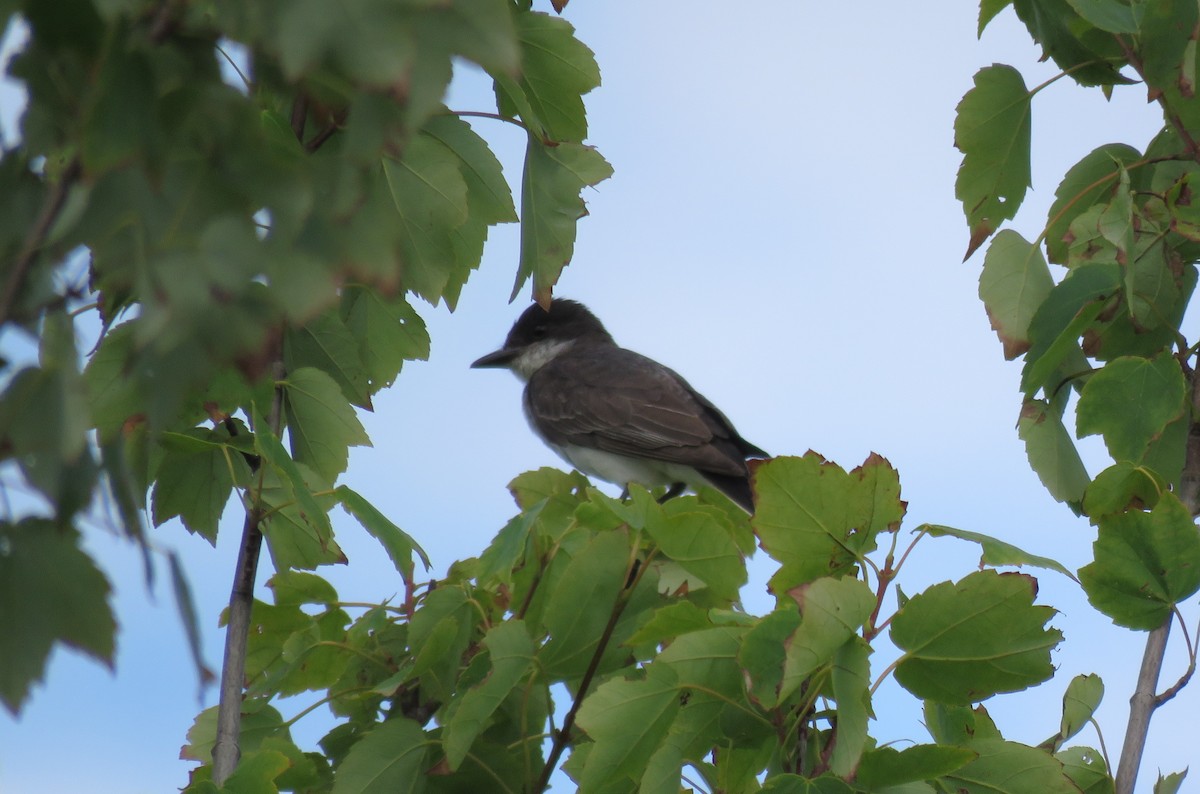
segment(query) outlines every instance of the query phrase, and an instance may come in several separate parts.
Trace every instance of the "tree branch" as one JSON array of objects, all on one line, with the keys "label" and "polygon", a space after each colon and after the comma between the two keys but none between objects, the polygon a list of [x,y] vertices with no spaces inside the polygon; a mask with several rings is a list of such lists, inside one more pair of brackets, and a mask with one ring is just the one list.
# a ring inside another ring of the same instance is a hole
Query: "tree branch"
[{"label": "tree branch", "polygon": [[[247,512],[231,592],[221,679],[216,738],[213,748],[213,781],[220,787],[234,771],[240,756],[240,730],[247,647],[257,570],[263,537],[261,523],[264,516],[259,493]],[[279,436],[282,416],[282,386],[276,384],[268,420],[271,432]],[[275,361],[272,374],[278,384],[284,377],[282,361]]]},{"label": "tree branch", "polygon": [[43,245],[50,228],[60,213],[68,192],[80,175],[81,169],[78,159],[74,159],[67,165],[58,181],[47,194],[40,210],[6,276],[0,298],[0,327],[9,320],[13,306],[31,267]]}]

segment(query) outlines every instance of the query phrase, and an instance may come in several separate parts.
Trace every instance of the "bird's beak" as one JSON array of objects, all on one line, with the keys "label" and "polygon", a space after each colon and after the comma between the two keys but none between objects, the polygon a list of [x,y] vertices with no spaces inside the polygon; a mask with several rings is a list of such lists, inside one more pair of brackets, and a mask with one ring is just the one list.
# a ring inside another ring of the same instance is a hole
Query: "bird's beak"
[{"label": "bird's beak", "polygon": [[470,365],[471,368],[502,368],[506,367],[516,358],[520,351],[515,349],[507,348],[502,348],[479,358]]}]

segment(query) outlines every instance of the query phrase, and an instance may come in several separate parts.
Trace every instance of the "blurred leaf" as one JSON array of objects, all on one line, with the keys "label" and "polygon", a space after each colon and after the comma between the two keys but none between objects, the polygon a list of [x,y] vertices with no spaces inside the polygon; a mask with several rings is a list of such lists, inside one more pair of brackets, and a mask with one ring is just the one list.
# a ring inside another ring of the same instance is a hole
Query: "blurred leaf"
[{"label": "blurred leaf", "polygon": [[919,744],[910,746],[901,751],[885,746],[864,753],[855,782],[872,791],[911,782],[927,780],[943,776],[955,771],[978,756],[975,752],[967,748],[938,745]]},{"label": "blurred leaf", "polygon": [[955,145],[964,155],[956,182],[956,196],[963,204],[971,236],[967,258],[1007,219],[1014,217],[1030,184],[1030,96],[1018,71],[1009,66],[993,65],[976,72],[973,87],[958,105],[955,126]]},{"label": "blurred leaf", "polygon": [[965,705],[983,700],[999,692],[1019,691],[1048,679],[1053,673],[1049,651],[1061,641],[1061,632],[1044,626],[1054,613],[1053,608],[1033,605],[1037,582],[1027,575],[986,570],[971,574],[958,583],[942,582],[915,596],[894,617],[889,636],[905,653],[895,671],[896,680],[914,695],[951,704]]},{"label": "blurred leaf", "polygon": [[1024,441],[1028,458],[1031,466],[1045,487],[1056,500],[1075,505],[1081,501],[1090,481],[1087,472],[1071,437],[1063,424],[1061,416],[1047,405],[1043,400],[1027,400],[1023,404],[1017,427],[1019,437]]},{"label": "blurred leaf", "polygon": [[1029,565],[1056,571],[1070,578],[1074,578],[1073,574],[1061,564],[1052,559],[1028,553],[1015,546],[983,534],[966,531],[942,525],[924,524],[919,527],[917,531],[925,530],[932,537],[948,536],[979,543],[982,549],[981,565],[1003,566],[1008,565],[1020,566]]},{"label": "blurred leaf", "polygon": [[523,621],[514,619],[492,626],[481,642],[488,652],[490,670],[485,680],[477,686],[461,693],[461,699],[445,727],[442,739],[448,763],[452,771],[460,766],[477,737],[483,732],[489,719],[529,673],[534,663],[535,649]]},{"label": "blurred leaf", "polygon": [[111,668],[114,662],[115,621],[109,605],[110,584],[88,555],[78,547],[78,533],[43,519],[27,518],[16,524],[0,523],[0,659],[0,700],[13,715],[19,713],[33,684],[41,680],[52,648],[59,642],[90,655]]},{"label": "blurred leaf", "polygon": [[429,752],[433,742],[415,721],[397,717],[377,725],[351,748],[346,758],[336,770],[332,794],[392,794],[403,791],[418,794],[426,789],[427,771],[430,765]]},{"label": "blurred leaf", "polygon": [[204,689],[215,680],[215,676],[204,662],[199,625],[191,589],[182,565],[177,554],[172,551],[168,555],[174,598],[197,675],[199,692],[203,693]]},{"label": "blurred leaf", "polygon": [[839,576],[851,571],[863,555],[876,549],[878,533],[896,530],[905,512],[897,473],[885,459],[873,454],[859,467],[848,473],[811,451],[803,457],[778,457],[758,467],[754,475],[754,487],[758,497],[756,513],[751,520],[764,549],[783,565],[771,580],[772,591],[781,593],[795,586],[826,576]]},{"label": "blurred leaf", "polygon": [[326,373],[309,366],[288,373],[284,383],[284,403],[295,461],[311,466],[325,481],[332,482],[347,468],[349,446],[370,446],[370,440],[355,413],[335,381]]},{"label": "blurred leaf", "polygon": [[993,328],[997,333],[1003,345],[1005,358],[1010,360],[1029,350],[1029,327],[1038,308],[1050,292],[1054,284],[1039,247],[1029,243],[1016,232],[1006,229],[997,234],[988,248],[980,278],[979,297],[983,301]]},{"label": "blurred leaf", "polygon": [[518,272],[510,298],[515,298],[527,280],[532,276],[534,299],[547,299],[562,270],[572,259],[578,221],[588,213],[580,194],[585,187],[594,186],[612,175],[613,169],[595,149],[576,143],[561,143],[551,148],[530,137],[527,143],[521,199],[521,254]]},{"label": "blurred leaf", "polygon": [[1129,628],[1149,630],[1158,627],[1169,617],[1172,606],[1194,594],[1200,587],[1200,536],[1189,512],[1174,494],[1168,492],[1163,494],[1152,511],[1113,514],[1100,518],[1098,537],[1093,545],[1095,561],[1079,570],[1079,576],[1091,604],[1118,624]]},{"label": "blurred leaf", "polygon": [[1188,388],[1178,361],[1167,351],[1150,360],[1134,357],[1124,357],[1113,360],[1089,378],[1081,392],[1077,409],[1077,429],[1080,437],[1101,433],[1111,456],[1117,460],[1140,462],[1151,443],[1159,438],[1168,424],[1183,415],[1187,408]]}]

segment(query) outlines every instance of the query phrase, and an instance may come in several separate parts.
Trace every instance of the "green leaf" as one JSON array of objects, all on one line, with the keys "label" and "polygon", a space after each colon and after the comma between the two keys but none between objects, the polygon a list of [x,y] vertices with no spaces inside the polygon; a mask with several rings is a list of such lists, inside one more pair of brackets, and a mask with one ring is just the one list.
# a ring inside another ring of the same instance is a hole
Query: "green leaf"
[{"label": "green leaf", "polygon": [[[595,534],[569,563],[553,589],[541,620],[551,637],[539,651],[538,659],[546,674],[552,678],[574,679],[582,675],[587,668],[619,595],[625,584],[630,557],[630,538],[621,532]],[[608,656],[619,654],[619,650],[610,646]]]},{"label": "green leaf", "polygon": [[904,654],[894,673],[898,682],[916,696],[950,704],[967,705],[1001,692],[1018,691],[1048,679],[1054,672],[1049,652],[1061,639],[1060,631],[1044,627],[1054,613],[1053,608],[1033,605],[1037,582],[1027,575],[989,571],[975,572],[957,583],[942,582],[913,597],[894,617],[889,635]]},{"label": "green leaf", "polygon": [[993,329],[997,332],[1004,349],[1005,358],[1011,360],[1029,350],[1029,328],[1037,310],[1054,286],[1047,264],[1038,247],[1029,243],[1014,230],[1002,230],[992,241],[988,248],[980,278],[979,295],[985,306]]},{"label": "green leaf", "polygon": [[318,369],[305,367],[288,374],[284,382],[284,403],[293,453],[296,461],[311,466],[325,481],[332,482],[348,467],[348,446],[370,446],[370,440],[351,406],[332,377]]},{"label": "green leaf", "polygon": [[1012,4],[1012,0],[981,0],[977,31],[977,36],[981,37],[988,24],[1002,11]]},{"label": "green leaf", "polygon": [[463,654],[467,648],[479,619],[474,607],[461,587],[441,587],[426,595],[411,621],[409,635],[409,645],[416,657],[413,675],[420,676],[421,690],[424,696],[445,702],[450,700],[456,691],[456,685]]},{"label": "green leaf", "polygon": [[[786,603],[762,618],[747,633],[738,654],[738,661],[745,671],[748,693],[754,701],[768,708],[776,707],[787,695],[781,691],[785,664],[794,633],[801,623],[801,617],[795,605]],[[799,682],[793,683],[793,689]]]},{"label": "green leaf", "polygon": [[[1125,59],[1119,44],[1110,33],[1096,28],[1080,17],[1065,0],[1015,0],[1014,7],[1033,39],[1042,46],[1044,54],[1079,84],[1109,86],[1132,82],[1118,72]],[[1094,3],[1104,0],[1087,0]]]},{"label": "green leaf", "polygon": [[547,299],[561,272],[573,256],[577,222],[588,213],[580,194],[585,187],[594,186],[612,175],[613,169],[595,149],[578,143],[563,143],[550,147],[530,137],[527,144],[522,188],[521,211],[521,252],[519,268],[510,299],[516,297],[527,280],[532,276],[534,299]]},{"label": "green leaf", "polygon": [[198,692],[203,693],[205,687],[216,678],[204,662],[199,625],[191,589],[178,556],[173,550],[168,555],[174,598],[198,680]]},{"label": "green leaf", "polygon": [[577,724],[595,741],[583,767],[579,782],[579,792],[602,791],[604,786],[623,779],[638,780],[680,710],[679,681],[671,667],[655,664],[644,680],[628,680],[614,679],[603,684],[586,698],[578,713]]},{"label": "green leaf", "polygon": [[1069,4],[1081,17],[1102,30],[1112,33],[1138,33],[1142,9],[1140,4],[1127,4],[1114,0],[1068,0]]},{"label": "green leaf", "polygon": [[529,127],[557,142],[582,142],[587,136],[587,124],[582,96],[600,84],[600,73],[593,52],[574,37],[574,28],[563,19],[539,12],[516,14],[517,34],[521,50],[521,76],[515,80],[497,77],[496,90],[500,113],[510,117],[520,115]]},{"label": "green leaf", "polygon": [[267,587],[273,591],[276,606],[293,606],[305,604],[333,605],[338,599],[336,591],[330,583],[315,574],[299,571],[280,571],[267,580]]},{"label": "green leaf", "polygon": [[377,290],[361,287],[346,287],[343,291],[342,315],[347,327],[354,336],[367,375],[369,392],[374,393],[393,384],[406,360],[427,360],[430,352],[430,339],[424,322],[404,297],[386,298]]},{"label": "green leaf", "polygon": [[1083,502],[1084,512],[1093,519],[1113,513],[1121,513],[1131,509],[1139,509],[1156,505],[1161,494],[1167,490],[1166,482],[1152,469],[1124,461],[1117,463],[1101,472],[1087,488]]},{"label": "green leaf", "polygon": [[1164,776],[1160,772],[1154,786],[1154,794],[1177,794],[1181,785],[1187,774],[1188,770],[1169,774]]},{"label": "green leaf", "polygon": [[415,721],[398,717],[377,725],[352,747],[345,759],[336,770],[332,794],[393,794],[400,791],[415,794],[425,791],[430,747],[434,743]]},{"label": "green leaf", "polygon": [[709,616],[709,611],[689,601],[677,601],[654,611],[650,618],[626,641],[631,647],[646,644],[660,644],[690,632],[713,628],[713,623]]},{"label": "green leaf", "polygon": [[1055,193],[1055,199],[1050,208],[1045,231],[1045,237],[1049,262],[1066,265],[1069,244],[1068,230],[1074,220],[1094,205],[1107,202],[1113,194],[1122,171],[1127,165],[1140,159],[1142,153],[1124,144],[1107,144],[1092,151],[1077,163],[1067,172]]},{"label": "green leaf", "polygon": [[1009,66],[993,65],[976,72],[973,87],[958,105],[955,123],[955,145],[964,155],[956,182],[956,196],[963,204],[971,236],[967,257],[1007,219],[1014,217],[1031,182],[1030,169],[1030,96],[1018,71]]},{"label": "green leaf", "polygon": [[650,513],[646,526],[648,533],[666,557],[678,563],[686,571],[700,580],[689,582],[689,592],[707,586],[719,600],[730,602],[736,601],[741,587],[746,581],[746,568],[742,557],[731,535],[731,529],[720,518],[720,514],[712,510],[680,510],[668,508]]},{"label": "green leaf", "polygon": [[877,603],[875,596],[863,581],[849,577],[838,579],[826,577],[798,587],[789,592],[799,605],[803,620],[786,646],[786,662],[780,696],[780,703],[794,692],[811,672],[835,658],[870,616]]},{"label": "green leaf", "polygon": [[843,778],[849,778],[857,769],[864,749],[868,744],[868,718],[872,716],[870,666],[869,658],[873,650],[867,642],[855,636],[838,650],[832,669],[831,680],[834,698],[837,703],[836,741],[830,763],[831,772]]},{"label": "green leaf", "polygon": [[868,790],[872,791],[911,782],[928,780],[952,773],[977,757],[977,753],[967,748],[925,744],[910,746],[901,751],[885,746],[866,752],[863,756],[859,766],[856,782]]},{"label": "green leaf", "polygon": [[1058,734],[1046,743],[1056,750],[1073,737],[1091,720],[1104,695],[1104,684],[1097,674],[1076,675],[1068,686],[1063,698],[1063,713]]},{"label": "green leaf", "polygon": [[1102,517],[1099,521],[1098,537],[1093,545],[1095,561],[1080,570],[1079,575],[1090,603],[1118,624],[1129,628],[1149,630],[1157,627],[1167,620],[1172,606],[1200,590],[1200,536],[1189,512],[1174,494],[1163,493],[1153,511],[1121,513]]},{"label": "green leaf", "polygon": [[839,778],[827,774],[817,778],[809,778],[789,773],[768,776],[760,790],[761,794],[851,794],[854,790],[849,785]]},{"label": "green leaf", "polygon": [[479,557],[480,569],[476,579],[481,583],[499,582],[507,585],[512,585],[515,569],[521,564],[530,548],[532,530],[540,516],[545,502],[523,511],[508,522]]},{"label": "green leaf", "polygon": [[1033,469],[1045,487],[1056,500],[1070,504],[1079,504],[1089,484],[1089,477],[1072,439],[1064,426],[1060,414],[1053,410],[1043,400],[1025,400],[1018,423],[1018,435],[1025,444],[1027,456]]},{"label": "green leaf", "polygon": [[1074,578],[1073,574],[1061,564],[1052,559],[1028,553],[1013,545],[983,534],[971,532],[942,525],[925,524],[918,527],[917,531],[924,531],[932,537],[941,537],[948,536],[979,543],[982,549],[981,565],[1004,566],[1008,565],[1019,566],[1028,565],[1056,571],[1070,578]]},{"label": "green leaf", "polygon": [[1031,397],[1038,389],[1043,389],[1048,396],[1060,388],[1061,384],[1050,380],[1070,356],[1078,354],[1080,337],[1100,315],[1109,299],[1123,288],[1123,271],[1117,264],[1092,264],[1073,269],[1064,280],[1054,287],[1035,313],[1029,332],[1031,347],[1026,356],[1021,385],[1021,390]]},{"label": "green leaf", "polygon": [[357,519],[364,529],[381,543],[398,571],[410,580],[413,574],[412,556],[414,552],[419,556],[426,570],[431,569],[431,563],[424,549],[410,536],[389,520],[363,497],[344,484],[335,488],[335,494],[345,510]]},{"label": "green leaf", "polygon": [[284,340],[284,361],[287,372],[295,372],[305,367],[314,367],[333,378],[349,402],[360,407],[371,409],[367,370],[360,352],[361,347],[369,347],[374,340],[364,340],[363,346],[343,321],[336,309],[330,309],[314,318],[301,328],[287,331]]},{"label": "green leaf", "polygon": [[33,684],[41,680],[49,654],[57,642],[76,649],[112,667],[116,624],[108,602],[111,589],[107,580],[88,555],[78,547],[78,534],[44,519],[27,518],[16,524],[0,523],[0,659],[0,700],[14,715],[20,711]]},{"label": "green leaf", "polygon": [[492,626],[481,642],[489,653],[490,670],[483,682],[461,694],[461,698],[445,726],[442,738],[448,764],[452,770],[458,768],[493,714],[519,685],[533,667],[535,650],[523,621],[514,619]]},{"label": "green leaf", "polygon": [[1107,769],[1102,754],[1089,747],[1075,746],[1056,753],[1054,757],[1062,763],[1064,773],[1078,788],[1084,794],[1115,794],[1115,784]]},{"label": "green leaf", "polygon": [[811,451],[803,457],[778,457],[758,467],[754,475],[754,487],[759,499],[752,523],[765,550],[783,565],[770,582],[774,592],[781,593],[792,587],[826,576],[838,576],[849,572],[864,555],[876,548],[878,533],[895,530],[904,514],[904,503],[899,499],[900,487],[897,473],[885,459],[873,454],[859,467],[848,473]]},{"label": "green leaf", "polygon": [[964,794],[1018,794],[1035,791],[1046,794],[1079,794],[1074,785],[1064,773],[1061,764],[1052,756],[1040,750],[1012,742],[995,739],[984,739],[971,743],[970,748],[978,753],[978,758],[956,771],[942,778],[944,785]]},{"label": "green leaf", "polygon": [[945,745],[967,746],[977,739],[1002,739],[1000,733],[984,706],[978,705],[973,708],[927,700],[923,708],[924,724],[938,744]]},{"label": "green leaf", "polygon": [[103,337],[98,347],[86,365],[83,376],[88,392],[92,418],[101,442],[108,443],[117,439],[125,424],[138,418],[144,419],[144,403],[136,379],[130,376],[130,358],[133,354],[135,323],[127,322],[110,329]]},{"label": "green leaf", "polygon": [[165,432],[160,438],[163,456],[159,465],[151,500],[153,522],[157,527],[177,515],[189,531],[200,535],[215,546],[219,522],[235,484],[244,485],[251,479],[249,469],[241,453],[230,445],[230,437],[225,427],[214,429],[194,428],[181,432]]},{"label": "green leaf", "polygon": [[1082,389],[1077,408],[1077,431],[1081,437],[1096,434],[1103,435],[1110,454],[1117,460],[1140,462],[1151,444],[1159,438],[1168,424],[1182,416],[1187,409],[1188,387],[1178,361],[1167,351],[1152,359],[1125,357],[1115,359],[1091,376]]},{"label": "green leaf", "polygon": [[277,791],[275,780],[290,767],[291,763],[283,753],[272,750],[259,750],[248,753],[244,753],[240,756],[236,767],[221,789],[222,794],[261,794]]},{"label": "green leaf", "polygon": [[468,220],[468,189],[455,154],[429,136],[419,135],[410,142],[402,160],[383,159],[383,171],[399,220],[401,235],[401,278],[404,286],[434,304],[438,302],[450,281],[450,275],[458,266],[456,250],[452,239],[454,232]]},{"label": "green leaf", "polygon": [[488,225],[517,222],[518,218],[509,186],[504,176],[501,164],[483,138],[479,136],[464,119],[448,114],[432,117],[422,131],[443,145],[457,156],[459,168],[468,188],[467,200],[471,215]]}]

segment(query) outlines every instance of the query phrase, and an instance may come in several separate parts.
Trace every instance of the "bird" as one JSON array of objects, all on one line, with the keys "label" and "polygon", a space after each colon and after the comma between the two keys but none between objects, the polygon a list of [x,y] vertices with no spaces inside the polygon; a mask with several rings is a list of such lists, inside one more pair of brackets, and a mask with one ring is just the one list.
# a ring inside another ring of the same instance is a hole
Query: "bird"
[{"label": "bird", "polygon": [[747,458],[769,458],[768,453],[742,438],[725,415],[675,371],[645,356],[619,346],[601,322],[582,302],[554,297],[546,308],[535,302],[515,321],[502,347],[473,361],[471,368],[509,368],[524,383],[523,410],[533,431],[566,462],[585,474],[622,486],[628,494],[629,484],[669,487],[662,500],[708,484],[722,493],[751,515],[755,511]]}]

